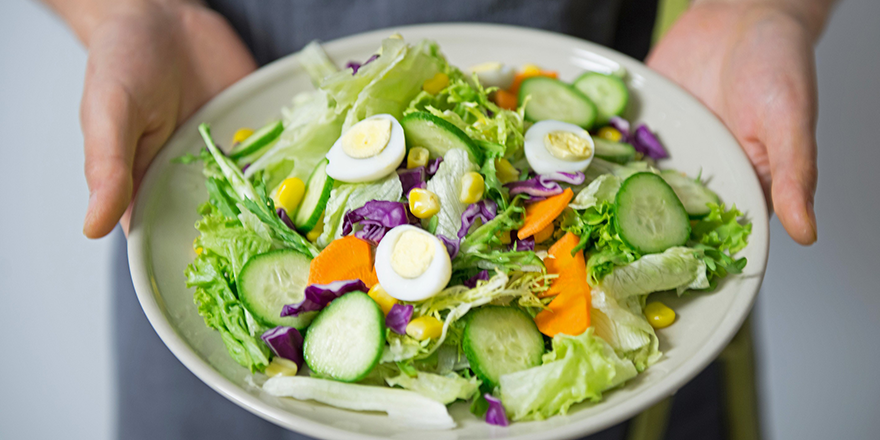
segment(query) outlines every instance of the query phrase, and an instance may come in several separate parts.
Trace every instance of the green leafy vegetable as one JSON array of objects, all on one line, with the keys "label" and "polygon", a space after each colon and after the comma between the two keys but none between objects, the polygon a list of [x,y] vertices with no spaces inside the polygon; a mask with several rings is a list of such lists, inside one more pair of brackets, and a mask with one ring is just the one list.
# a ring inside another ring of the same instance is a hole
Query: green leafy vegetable
[{"label": "green leafy vegetable", "polygon": [[587,261],[588,279],[591,285],[596,285],[617,266],[628,264],[638,259],[641,255],[621,239],[613,221],[613,202],[602,201],[597,204],[586,209],[581,214],[571,210],[565,210],[561,227],[564,231],[571,232],[579,236],[580,242],[575,251],[585,248],[589,250],[589,257]]},{"label": "green leafy vegetable", "polygon": [[437,195],[440,201],[440,211],[435,215],[438,219],[438,224],[435,233],[450,238],[455,239],[461,227],[461,216],[468,206],[460,201],[461,185],[461,178],[469,172],[476,171],[477,167],[470,161],[467,151],[460,149],[452,149],[447,152],[435,175],[428,181],[427,189]]},{"label": "green leafy vegetable", "polygon": [[343,223],[343,217],[346,212],[362,207],[370,200],[397,201],[402,198],[402,186],[396,172],[374,182],[351,184],[339,184],[332,190],[331,195],[325,208],[324,223],[324,229],[317,242],[319,246],[324,247],[334,240],[342,237]]},{"label": "green leafy vegetable", "polygon": [[211,251],[205,251],[186,268],[187,286],[196,288],[194,299],[199,313],[203,318],[207,326],[219,332],[230,355],[236,362],[252,371],[262,371],[269,363],[269,349],[259,336],[263,330],[254,320],[247,319],[247,313],[232,289],[234,282],[231,276],[227,260]]},{"label": "green leafy vegetable", "polygon": [[619,358],[612,347],[602,339],[594,335],[594,329],[590,328],[579,336],[560,334],[554,337],[552,343],[553,349],[544,355],[543,365],[501,376],[500,383],[502,403],[513,420],[539,420],[558,414],[565,414],[572,405],[588,399],[594,401],[598,401],[603,391],[619,385],[637,375],[637,370],[629,360]]},{"label": "green leafy vegetable", "polygon": [[631,360],[639,372],[656,362],[663,355],[659,350],[659,340],[654,330],[645,317],[638,297],[631,297],[619,303],[613,296],[606,294],[599,286],[591,289],[591,326],[595,328],[595,334],[610,344],[618,355],[622,358]]},{"label": "green leafy vegetable", "polygon": [[733,255],[743,249],[748,243],[748,239],[752,229],[752,224],[741,222],[743,213],[734,207],[726,211],[724,205],[709,204],[711,212],[692,227],[691,245],[702,252],[702,258],[708,269],[710,284],[709,289],[714,289],[718,281],[723,278],[729,273],[740,273],[746,265],[747,261],[745,257],[734,259]]},{"label": "green leafy vegetable", "polygon": [[448,404],[458,399],[468,400],[479,390],[480,382],[475,376],[468,379],[463,378],[457,374],[451,373],[444,375],[422,372],[418,372],[415,377],[403,374],[385,379],[389,386],[397,386],[416,392],[441,403]]},{"label": "green leafy vegetable", "polygon": [[494,219],[474,229],[462,240],[459,253],[452,263],[455,270],[484,269],[496,269],[508,272],[516,270],[527,271],[543,271],[543,264],[533,251],[510,251],[507,246],[501,243],[500,236],[520,227],[522,223],[525,210],[521,205],[523,197],[516,197],[505,210],[497,214]]},{"label": "green leafy vegetable", "polygon": [[710,287],[706,272],[707,266],[696,249],[682,247],[672,247],[662,253],[646,255],[631,263],[614,268],[608,275],[603,278],[600,284],[604,290],[620,301],[633,296],[645,295],[649,293],[674,289],[680,294],[689,289],[702,289]]},{"label": "green leafy vegetable", "polygon": [[623,179],[611,174],[604,174],[592,181],[589,185],[579,192],[575,198],[569,205],[572,209],[579,210],[585,210],[593,207],[603,202],[614,203],[615,197],[621,185]]}]

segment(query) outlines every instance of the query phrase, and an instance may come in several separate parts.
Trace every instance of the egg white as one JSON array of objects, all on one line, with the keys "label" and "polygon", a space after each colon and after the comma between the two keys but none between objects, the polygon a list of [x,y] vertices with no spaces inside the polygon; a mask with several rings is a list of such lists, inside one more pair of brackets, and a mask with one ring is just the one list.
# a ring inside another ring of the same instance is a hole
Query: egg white
[{"label": "egg white", "polygon": [[[594,142],[587,131],[576,125],[554,120],[546,120],[534,123],[524,135],[524,151],[530,167],[538,174],[546,174],[554,172],[574,172],[586,170],[591,162],[595,152]],[[555,131],[562,131],[569,132],[587,141],[591,151],[590,158],[578,161],[568,161],[554,157],[546,147],[544,141],[546,135]]]},{"label": "egg white", "polygon": [[348,156],[343,149],[342,141],[344,133],[337,140],[326,155],[329,162],[326,168],[327,175],[340,182],[354,183],[374,181],[394,172],[405,156],[406,152],[404,132],[399,122],[391,114],[378,114],[365,119],[386,119],[391,121],[391,132],[389,140],[384,149],[376,155],[368,158],[358,159]]},{"label": "egg white", "polygon": [[[444,244],[434,235],[417,227],[410,225],[400,225],[387,232],[377,247],[375,259],[375,266],[378,280],[383,289],[391,296],[402,301],[422,301],[435,295],[445,288],[451,277],[451,261]],[[416,231],[425,235],[435,242],[433,259],[426,270],[416,278],[405,278],[401,276],[392,268],[391,263],[392,254],[395,246],[402,233],[408,231]]]},{"label": "egg white", "polygon": [[471,66],[470,70],[471,74],[476,73],[479,82],[485,87],[497,87],[502,90],[510,88],[514,81],[515,72],[512,67],[499,63],[494,63],[490,62]]}]

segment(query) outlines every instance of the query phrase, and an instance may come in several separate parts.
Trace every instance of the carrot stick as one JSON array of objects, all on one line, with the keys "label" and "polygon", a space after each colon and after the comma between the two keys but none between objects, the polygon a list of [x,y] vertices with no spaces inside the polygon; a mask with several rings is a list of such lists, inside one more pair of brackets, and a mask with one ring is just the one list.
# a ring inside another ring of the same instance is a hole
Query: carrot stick
[{"label": "carrot stick", "polygon": [[504,90],[497,90],[493,96],[494,102],[500,107],[504,109],[511,110],[516,110],[518,105],[518,99],[517,95],[511,92]]},{"label": "carrot stick", "polygon": [[548,251],[549,256],[543,261],[548,273],[559,275],[552,282],[548,290],[539,294],[541,298],[559,295],[568,290],[588,291],[589,287],[586,283],[587,276],[585,260],[582,249],[572,255],[572,250],[579,244],[579,239],[576,235],[569,232],[553,245]]},{"label": "carrot stick", "polygon": [[308,284],[328,284],[335,281],[359,279],[365,283],[368,288],[378,283],[374,265],[372,248],[368,242],[353,236],[347,236],[333,241],[315,258],[311,262],[308,280]]},{"label": "carrot stick", "polygon": [[564,192],[535,203],[526,206],[526,211],[524,223],[517,233],[518,238],[522,240],[539,232],[553,222],[563,211],[573,197],[573,193],[570,188],[566,188]]},{"label": "carrot stick", "polygon": [[584,332],[589,326],[590,320],[588,308],[589,304],[589,293],[572,289],[564,291],[548,304],[549,310],[542,310],[535,318],[535,322],[540,332],[550,337],[560,333],[575,336]]}]

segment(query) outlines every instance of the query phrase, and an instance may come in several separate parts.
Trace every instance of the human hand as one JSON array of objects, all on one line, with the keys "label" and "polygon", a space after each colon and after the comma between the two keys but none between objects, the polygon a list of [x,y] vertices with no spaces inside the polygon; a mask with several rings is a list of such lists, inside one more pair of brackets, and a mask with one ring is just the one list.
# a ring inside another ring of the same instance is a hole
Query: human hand
[{"label": "human hand", "polygon": [[822,25],[814,26],[790,10],[765,2],[719,2],[705,1],[687,11],[649,55],[648,65],[681,85],[696,96],[721,118],[739,141],[757,172],[769,203],[792,238],[802,245],[813,244],[817,236],[813,203],[817,177],[815,132],[817,115],[817,98],[813,46]]},{"label": "human hand", "polygon": [[256,68],[253,58],[233,30],[221,16],[199,4],[176,1],[128,0],[104,2],[110,8],[88,18],[96,24],[86,32],[74,26],[89,51],[85,83],[80,112],[85,148],[85,169],[90,195],[83,231],[90,239],[107,235],[120,220],[127,235],[130,202],[149,164],[177,126],[214,95]]}]

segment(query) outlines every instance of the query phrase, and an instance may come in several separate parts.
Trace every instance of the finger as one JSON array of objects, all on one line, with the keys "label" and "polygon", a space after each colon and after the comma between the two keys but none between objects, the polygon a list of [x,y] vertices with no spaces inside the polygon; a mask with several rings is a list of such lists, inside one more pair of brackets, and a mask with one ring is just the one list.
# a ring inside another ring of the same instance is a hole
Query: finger
[{"label": "finger", "polygon": [[[810,104],[801,99],[782,98],[785,102],[778,106],[775,112],[777,121],[766,125],[771,128],[767,133],[766,140],[772,182],[771,189],[773,208],[789,235],[800,244],[807,245],[814,243],[817,238],[817,227],[814,209],[814,197],[817,181],[817,165],[816,160],[817,148],[815,136],[815,117]],[[811,96],[803,93],[798,96]]]},{"label": "finger", "polygon": [[81,107],[81,122],[84,136],[85,154],[85,172],[90,194],[88,208],[83,228],[84,234],[90,238],[99,238],[111,232],[128,206],[132,195],[132,168],[135,144],[139,136],[136,120],[136,109],[131,97],[124,88],[116,83],[100,80],[87,80]]}]

